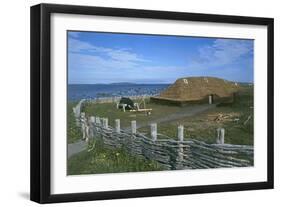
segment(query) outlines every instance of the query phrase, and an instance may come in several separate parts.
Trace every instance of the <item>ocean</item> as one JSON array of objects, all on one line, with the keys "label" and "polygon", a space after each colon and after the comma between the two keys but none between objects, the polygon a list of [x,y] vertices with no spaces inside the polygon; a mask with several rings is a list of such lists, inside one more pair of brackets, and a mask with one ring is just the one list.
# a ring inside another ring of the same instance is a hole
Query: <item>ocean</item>
[{"label": "ocean", "polygon": [[166,89],[170,84],[135,84],[125,83],[123,84],[69,84],[68,87],[68,101],[78,101],[82,99],[90,99],[108,97],[119,97],[138,96],[145,95],[152,96],[157,95],[162,91]]}]

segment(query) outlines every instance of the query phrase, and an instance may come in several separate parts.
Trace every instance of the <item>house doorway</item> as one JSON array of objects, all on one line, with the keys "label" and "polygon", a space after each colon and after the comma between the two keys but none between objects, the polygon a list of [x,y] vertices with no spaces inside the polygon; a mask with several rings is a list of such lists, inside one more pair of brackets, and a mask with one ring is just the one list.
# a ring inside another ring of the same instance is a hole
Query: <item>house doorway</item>
[{"label": "house doorway", "polygon": [[211,94],[209,96],[209,104],[213,104],[214,100],[214,96],[215,95]]}]

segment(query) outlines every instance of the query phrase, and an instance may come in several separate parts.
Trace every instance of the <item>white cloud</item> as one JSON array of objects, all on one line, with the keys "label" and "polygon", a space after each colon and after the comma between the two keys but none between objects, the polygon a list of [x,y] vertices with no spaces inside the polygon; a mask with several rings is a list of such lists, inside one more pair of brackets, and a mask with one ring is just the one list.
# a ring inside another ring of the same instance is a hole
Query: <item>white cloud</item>
[{"label": "white cloud", "polygon": [[72,32],[72,31],[68,33],[69,36],[74,38],[78,38],[80,33],[81,32]]},{"label": "white cloud", "polygon": [[81,52],[85,51],[90,50],[94,47],[89,43],[85,42],[71,38],[69,38],[68,41],[68,50],[71,52]]},{"label": "white cloud", "polygon": [[112,59],[120,61],[130,61],[143,62],[147,62],[147,60],[145,60],[139,57],[138,56],[137,54],[130,52],[127,51],[123,49],[124,50],[111,50],[107,52],[107,55],[111,57]]},{"label": "white cloud", "polygon": [[[194,51],[194,58],[186,65],[173,64],[171,60],[167,65],[165,60],[160,62],[152,61],[143,58],[138,54],[127,48],[116,49],[116,48],[103,47],[95,45],[89,42],[79,40],[74,37],[70,37],[68,46],[69,52],[68,62],[69,60],[70,82],[84,82],[91,83],[127,81],[147,82],[174,82],[178,77],[194,76],[198,76],[203,74],[207,74],[213,76],[220,76],[222,74],[234,74],[242,68],[231,65],[242,60],[247,60],[251,58],[244,58],[245,55],[251,54],[253,47],[253,43],[250,41],[239,40],[219,39],[216,40],[211,44],[199,47],[197,51]],[[245,63],[243,63],[243,70],[245,70]],[[86,81],[78,81],[82,79]],[[222,67],[224,72],[222,73]],[[229,77],[228,75],[224,77]]]},{"label": "white cloud", "polygon": [[[148,62],[148,60],[145,60],[135,53],[131,52],[127,49],[115,49],[96,46],[90,43],[83,41],[78,40],[73,38],[69,38],[68,46],[71,53],[77,53],[81,55],[81,56],[85,56],[85,59],[89,59],[89,56],[92,56],[92,59],[102,59],[107,62],[111,63],[111,62],[116,64],[117,62],[117,65],[126,65],[126,67],[136,65],[141,62]],[[87,63],[91,64],[91,61]],[[88,54],[83,54],[86,53]]]},{"label": "white cloud", "polygon": [[70,53],[68,58],[69,62],[69,72],[70,82],[73,83],[83,82],[90,83],[98,83],[121,82],[129,82],[148,83],[146,82],[154,83],[152,82],[161,83],[169,83],[173,82],[180,76],[187,76],[185,67],[165,66],[145,66],[137,63],[133,61],[121,61],[113,59],[107,59],[99,56],[76,53]]},{"label": "white cloud", "polygon": [[199,53],[199,57],[192,61],[190,65],[191,66],[198,68],[202,68],[218,66],[222,66],[230,64],[234,64],[239,58],[251,53],[253,49],[253,45],[251,41],[247,40],[243,40],[223,39],[216,39],[212,45],[204,46],[200,47],[198,50]]},{"label": "white cloud", "polygon": [[85,70],[94,69],[103,70],[107,70],[118,69],[116,70],[123,69],[131,69],[137,66],[137,63],[133,61],[125,61],[113,59],[110,59],[104,58],[100,56],[83,54],[76,53],[72,53],[70,54],[69,55],[69,62],[70,70],[73,69]]}]

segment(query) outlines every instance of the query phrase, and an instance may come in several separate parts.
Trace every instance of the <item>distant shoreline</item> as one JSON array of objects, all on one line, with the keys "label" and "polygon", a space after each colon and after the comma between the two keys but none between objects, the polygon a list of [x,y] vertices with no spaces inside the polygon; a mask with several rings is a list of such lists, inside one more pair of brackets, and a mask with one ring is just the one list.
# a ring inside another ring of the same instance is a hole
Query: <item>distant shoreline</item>
[{"label": "distant shoreline", "polygon": [[[117,96],[107,97],[91,98],[87,98],[84,100],[89,101],[95,103],[115,103],[119,101],[123,97],[129,98],[133,100],[144,98],[149,98],[154,95],[137,95],[133,96]],[[66,102],[70,103],[74,103],[80,101],[78,100],[69,100]]]},{"label": "distant shoreline", "polygon": [[73,83],[67,85],[108,85],[106,86],[115,85],[133,85],[131,86],[140,85],[170,85],[174,83],[97,83],[89,84],[91,83],[87,84],[81,83],[82,84],[78,83],[71,84]]},{"label": "distant shoreline", "polygon": [[126,84],[122,83],[124,84],[111,85],[113,84],[78,84],[68,85],[68,100],[92,99],[100,99],[98,100],[105,99],[115,97],[123,97],[146,96],[153,96],[158,94],[162,91],[169,87],[169,84]]}]

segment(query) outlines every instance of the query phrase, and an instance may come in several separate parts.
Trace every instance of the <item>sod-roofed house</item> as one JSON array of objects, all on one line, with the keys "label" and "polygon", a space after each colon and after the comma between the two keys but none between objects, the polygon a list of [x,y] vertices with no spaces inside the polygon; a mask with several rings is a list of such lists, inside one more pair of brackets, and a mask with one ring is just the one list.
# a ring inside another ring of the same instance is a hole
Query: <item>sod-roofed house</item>
[{"label": "sod-roofed house", "polygon": [[236,93],[239,89],[239,85],[237,83],[228,81],[223,79],[212,77],[188,77],[184,78],[177,79],[175,83],[169,86],[165,91],[161,92],[159,96],[151,97],[151,101],[153,102],[167,104],[183,105],[191,103],[210,103],[233,102]]}]

